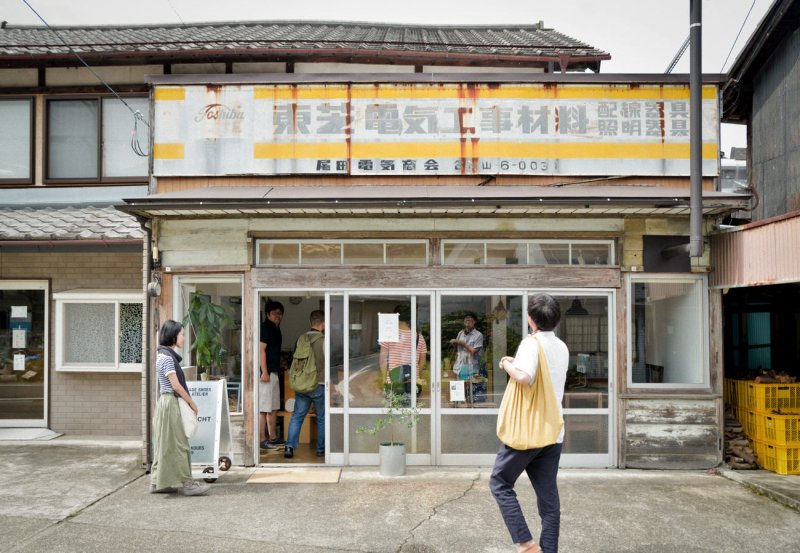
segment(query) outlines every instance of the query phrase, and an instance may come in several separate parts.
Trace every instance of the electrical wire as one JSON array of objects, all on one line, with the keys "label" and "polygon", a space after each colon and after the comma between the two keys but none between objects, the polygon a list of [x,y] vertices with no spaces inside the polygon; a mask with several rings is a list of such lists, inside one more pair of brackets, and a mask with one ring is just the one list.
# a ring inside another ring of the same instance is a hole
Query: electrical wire
[{"label": "electrical wire", "polygon": [[145,126],[149,127],[149,123],[146,122],[142,114],[139,110],[135,110],[80,56],[47,22],[30,4],[27,0],[21,0],[42,22],[68,49],[121,103],[134,115],[134,128],[132,133],[131,146],[136,155],[143,157],[147,157],[147,155],[141,147],[138,141],[137,123],[141,121]]},{"label": "electrical wire", "polygon": [[186,27],[186,24],[172,3],[171,0],[166,0],[169,5],[170,6],[182,25]]},{"label": "electrical wire", "polygon": [[743,29],[755,5],[756,0],[753,1],[746,15],[730,49],[720,70],[720,73],[722,73],[740,36]]}]

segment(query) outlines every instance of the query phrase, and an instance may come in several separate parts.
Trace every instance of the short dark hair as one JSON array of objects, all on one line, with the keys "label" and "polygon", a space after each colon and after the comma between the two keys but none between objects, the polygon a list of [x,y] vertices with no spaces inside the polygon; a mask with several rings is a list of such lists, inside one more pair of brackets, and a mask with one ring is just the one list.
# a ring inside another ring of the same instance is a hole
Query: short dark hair
[{"label": "short dark hair", "polygon": [[528,314],[539,330],[546,331],[552,331],[558,324],[561,317],[561,311],[560,304],[551,295],[544,293],[538,293],[530,298],[528,306]]},{"label": "short dark hair", "polygon": [[282,303],[274,300],[270,300],[266,302],[265,309],[265,313],[268,314],[275,310],[279,310],[283,313],[285,313],[284,307]]},{"label": "short dark hair", "polygon": [[170,319],[164,322],[161,327],[159,333],[159,344],[163,346],[171,347],[176,344],[178,336],[183,328],[183,325],[179,322]]},{"label": "short dark hair", "polygon": [[399,320],[410,324],[411,320],[411,308],[409,304],[400,304],[394,307],[393,312],[399,314]]},{"label": "short dark hair", "polygon": [[325,322],[325,313],[321,310],[315,310],[310,313],[310,324],[312,327],[324,322]]},{"label": "short dark hair", "polygon": [[476,323],[478,321],[477,317],[475,313],[471,311],[467,311],[464,315],[464,318],[468,317],[472,318]]}]

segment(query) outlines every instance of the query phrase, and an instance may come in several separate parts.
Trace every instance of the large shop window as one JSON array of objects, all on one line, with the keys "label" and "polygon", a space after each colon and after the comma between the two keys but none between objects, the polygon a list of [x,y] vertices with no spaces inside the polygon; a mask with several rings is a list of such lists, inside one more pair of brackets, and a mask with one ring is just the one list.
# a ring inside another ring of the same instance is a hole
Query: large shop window
[{"label": "large shop window", "polygon": [[243,395],[242,390],[243,337],[242,332],[242,278],[236,276],[194,277],[180,276],[176,281],[174,313],[176,319],[184,324],[185,340],[182,355],[182,363],[188,380],[216,380],[225,379],[230,411],[234,413],[242,412]]},{"label": "large shop window", "polygon": [[74,290],[53,294],[56,304],[55,330],[56,334],[56,370],[86,372],[140,372],[142,368],[143,292],[134,290]]},{"label": "large shop window", "polygon": [[[140,156],[134,151],[132,133],[136,126],[138,145],[142,152],[149,152],[149,131],[146,125],[140,121],[136,123],[133,113],[118,98],[96,97],[83,97],[79,99],[48,99],[47,104],[47,127],[46,146],[47,150],[46,179],[50,182],[145,182],[148,174],[148,157]],[[147,98],[129,97],[124,99],[131,109],[141,112],[144,120],[148,120],[149,106]]]},{"label": "large shop window", "polygon": [[443,240],[441,250],[441,264],[446,265],[595,265],[608,266],[614,264],[614,242],[610,240],[536,240],[532,241],[518,240]]},{"label": "large shop window", "polygon": [[33,100],[29,98],[20,98],[18,99],[6,99],[0,100],[0,119],[3,123],[3,131],[0,135],[0,184],[29,184],[33,182],[33,167],[32,163],[33,139]]},{"label": "large shop window", "polygon": [[707,340],[707,317],[706,286],[704,277],[631,277],[630,294],[630,358],[628,384],[633,387],[703,387],[708,385]]},{"label": "large shop window", "polygon": [[285,265],[428,265],[428,240],[351,240],[343,239],[341,240],[257,240],[257,265],[262,266]]}]

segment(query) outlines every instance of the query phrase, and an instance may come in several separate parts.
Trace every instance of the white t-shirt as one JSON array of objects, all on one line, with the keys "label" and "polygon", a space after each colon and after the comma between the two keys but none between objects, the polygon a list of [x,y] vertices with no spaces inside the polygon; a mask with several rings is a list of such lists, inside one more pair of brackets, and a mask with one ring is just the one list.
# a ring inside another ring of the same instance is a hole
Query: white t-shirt
[{"label": "white t-shirt", "polygon": [[[538,363],[538,350],[537,339],[541,342],[549,366],[551,379],[555,392],[560,411],[561,411],[567,372],[569,363],[569,352],[566,344],[551,331],[540,331],[524,338],[519,346],[513,361],[513,365],[530,376],[530,383],[533,383]],[[564,430],[562,429],[557,441],[559,443],[563,442]]]}]

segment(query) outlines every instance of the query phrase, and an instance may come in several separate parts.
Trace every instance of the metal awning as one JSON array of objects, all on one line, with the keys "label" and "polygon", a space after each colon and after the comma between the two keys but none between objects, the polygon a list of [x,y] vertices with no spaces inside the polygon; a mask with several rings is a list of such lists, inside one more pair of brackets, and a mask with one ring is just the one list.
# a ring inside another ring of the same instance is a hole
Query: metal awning
[{"label": "metal awning", "polygon": [[[652,185],[625,185],[605,186],[593,185],[535,186],[429,186],[425,185],[387,186],[352,185],[348,186],[286,186],[206,187],[129,199],[117,209],[143,217],[228,217],[304,215],[335,216],[350,215],[359,216],[410,215],[443,216],[483,215],[488,216],[521,215],[606,216],[641,215],[689,216],[689,189],[664,187]],[[750,195],[703,191],[703,215],[720,215],[748,207]]]}]

